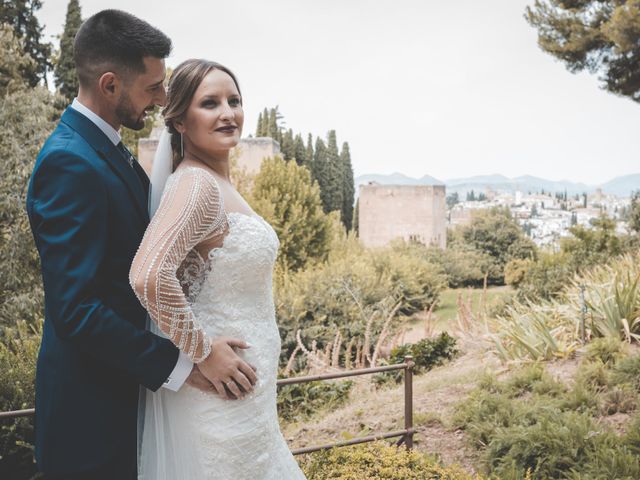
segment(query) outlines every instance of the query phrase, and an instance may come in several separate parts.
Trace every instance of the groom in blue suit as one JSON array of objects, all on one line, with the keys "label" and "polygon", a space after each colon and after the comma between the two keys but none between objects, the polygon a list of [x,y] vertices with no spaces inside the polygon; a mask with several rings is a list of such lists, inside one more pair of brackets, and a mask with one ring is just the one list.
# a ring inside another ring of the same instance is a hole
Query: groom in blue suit
[{"label": "groom in blue suit", "polygon": [[166,101],[164,60],[171,51],[171,41],[163,33],[142,20],[121,11],[105,10],[88,19],[78,31],[74,45],[74,58],[80,82],[79,94],[39,153],[29,186],[26,208],[41,261],[45,294],[45,323],[36,376],[36,461],[46,479],[87,479],[132,480],[136,478],[136,437],[139,384],[154,391],[162,386],[176,391],[185,382],[203,390],[210,386],[190,361],[169,341],[145,330],[146,314],[128,284],[128,271],[149,221],[147,210],[148,177],[121,141],[118,131],[121,125],[138,130],[144,127],[145,113]]}]

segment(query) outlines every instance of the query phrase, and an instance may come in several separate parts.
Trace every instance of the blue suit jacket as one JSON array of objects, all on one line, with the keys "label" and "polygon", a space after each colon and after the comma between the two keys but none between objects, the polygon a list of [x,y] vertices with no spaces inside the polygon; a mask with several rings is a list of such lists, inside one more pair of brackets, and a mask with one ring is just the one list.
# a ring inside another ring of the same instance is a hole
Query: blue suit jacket
[{"label": "blue suit jacket", "polygon": [[27,212],[41,261],[45,296],[45,322],[36,375],[36,459],[40,470],[46,474],[71,473],[91,469],[117,461],[135,461],[136,451],[137,406],[140,384],[152,390],[159,388],[169,375],[177,362],[179,351],[171,342],[145,330],[146,314],[129,285],[128,272],[149,221],[145,191],[149,182],[140,168],[132,169],[115,146],[95,124],[74,109],[68,107],[56,129],[45,143],[36,161],[27,194]]}]

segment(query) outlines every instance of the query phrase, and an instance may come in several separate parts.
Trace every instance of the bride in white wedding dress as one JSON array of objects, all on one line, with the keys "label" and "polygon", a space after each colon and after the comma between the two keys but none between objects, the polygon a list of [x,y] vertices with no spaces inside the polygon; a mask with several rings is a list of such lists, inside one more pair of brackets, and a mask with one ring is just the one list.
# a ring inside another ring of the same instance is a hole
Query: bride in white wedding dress
[{"label": "bride in white wedding dress", "polygon": [[[149,313],[156,331],[170,338],[199,368],[212,383],[211,393],[185,385],[177,392],[161,389],[146,393],[140,417],[139,478],[147,480],[195,480],[208,479],[295,480],[304,478],[279,429],[276,405],[276,384],[280,344],[272,293],[272,272],[279,244],[276,234],[269,224],[253,212],[229,182],[229,150],[238,143],[243,123],[242,101],[236,79],[226,67],[204,60],[187,60],[174,71],[169,86],[165,118],[168,130],[159,148],[168,147],[170,134],[174,163],[163,190],[162,197],[131,268],[130,279],[138,297]],[[229,347],[221,339],[243,339],[250,347],[234,350],[240,358],[236,370],[223,370],[211,360]],[[247,378],[254,378],[245,365],[255,368],[255,386]],[[159,191],[154,182],[152,196]]]}]

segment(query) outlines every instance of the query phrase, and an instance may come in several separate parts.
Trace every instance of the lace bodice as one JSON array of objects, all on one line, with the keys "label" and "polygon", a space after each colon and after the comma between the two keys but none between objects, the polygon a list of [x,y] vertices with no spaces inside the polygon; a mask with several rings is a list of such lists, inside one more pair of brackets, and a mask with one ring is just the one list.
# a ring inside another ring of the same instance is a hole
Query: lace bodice
[{"label": "lace bodice", "polygon": [[[192,255],[194,248],[202,242],[224,234],[228,225],[222,197],[215,177],[204,169],[195,167],[186,167],[176,171],[167,181],[160,205],[149,226],[133,262],[130,274],[130,282],[140,301],[162,332],[196,363],[207,357],[211,348],[209,339],[194,314],[178,277],[178,270],[188,256]],[[181,269],[182,276],[193,276],[188,260],[185,267]],[[190,297],[194,292],[186,292]]]}]

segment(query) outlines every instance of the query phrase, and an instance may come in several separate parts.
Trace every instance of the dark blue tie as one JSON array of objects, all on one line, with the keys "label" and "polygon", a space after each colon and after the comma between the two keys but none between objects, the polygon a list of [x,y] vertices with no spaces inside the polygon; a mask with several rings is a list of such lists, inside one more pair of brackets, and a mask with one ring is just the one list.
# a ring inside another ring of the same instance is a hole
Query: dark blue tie
[{"label": "dark blue tie", "polygon": [[128,163],[131,168],[133,168],[134,162],[136,161],[135,158],[128,149],[124,146],[123,142],[119,142],[117,146],[118,150],[122,153],[123,156]]},{"label": "dark blue tie", "polygon": [[148,195],[149,185],[149,180],[146,174],[133,155],[124,145],[122,141],[117,144],[118,151],[119,150],[129,165],[134,171],[145,191],[145,194]]}]

